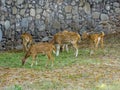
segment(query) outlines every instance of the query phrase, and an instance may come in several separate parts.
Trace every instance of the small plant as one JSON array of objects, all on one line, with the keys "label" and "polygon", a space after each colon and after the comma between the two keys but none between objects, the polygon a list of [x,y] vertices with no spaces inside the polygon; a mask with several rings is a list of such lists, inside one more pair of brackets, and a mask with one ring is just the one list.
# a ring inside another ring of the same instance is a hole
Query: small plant
[{"label": "small plant", "polygon": [[22,87],[19,85],[15,85],[14,88],[14,90],[22,90]]}]

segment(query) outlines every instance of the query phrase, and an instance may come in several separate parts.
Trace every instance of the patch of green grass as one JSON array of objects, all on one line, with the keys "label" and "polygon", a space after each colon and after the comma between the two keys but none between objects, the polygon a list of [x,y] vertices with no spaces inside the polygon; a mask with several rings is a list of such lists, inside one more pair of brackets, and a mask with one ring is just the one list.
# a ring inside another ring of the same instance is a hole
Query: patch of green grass
[{"label": "patch of green grass", "polygon": [[24,53],[18,53],[10,52],[12,53],[8,52],[2,52],[4,53],[0,53],[0,66],[4,67],[17,68],[21,67],[21,61],[23,54]]},{"label": "patch of green grass", "polygon": [[54,90],[60,90],[65,87],[66,87],[66,85],[61,83],[62,82],[58,82],[53,80],[54,81],[45,80],[44,81],[36,82],[31,85],[30,88],[34,88],[32,89],[36,88],[36,90],[47,90],[51,89]]},{"label": "patch of green grass", "polygon": [[[106,48],[107,44],[104,49],[100,49],[100,47],[96,52],[95,50],[95,55],[91,56],[89,55],[90,51],[90,48],[80,48],[79,51],[78,57],[76,58],[74,53],[76,52],[71,48],[68,53],[66,51],[60,52],[60,54],[61,55],[57,56],[56,57],[54,53],[53,55],[55,59],[54,61],[54,65],[55,66],[51,67],[51,61],[47,67],[45,67],[45,65],[47,61],[47,56],[43,55],[38,55],[37,62],[38,60],[38,65],[33,65],[32,69],[43,70],[43,71],[48,69],[51,70],[58,68],[62,68],[66,66],[70,66],[74,64],[88,65],[89,64],[100,64],[104,62],[102,61],[106,62],[110,60],[107,60],[109,57],[104,60],[104,58],[101,58],[107,55],[109,56],[110,55],[111,57],[112,53],[114,53],[113,56],[114,54],[113,58],[116,55],[117,58],[119,58],[119,54],[120,54],[118,49],[117,48],[113,48],[107,47]],[[32,58],[30,56],[26,61],[26,62],[24,66],[20,65],[23,63],[21,61],[25,54],[26,53],[20,52],[2,52],[4,53],[0,53],[0,67],[18,68],[26,68],[31,69]]]},{"label": "patch of green grass", "polygon": [[[65,66],[69,66],[77,63],[82,64],[96,64],[101,63],[101,60],[98,58],[97,57],[98,55],[102,55],[103,52],[100,50],[96,52],[98,53],[94,56],[90,57],[89,54],[89,49],[79,49],[79,53],[78,57],[75,57],[74,53],[75,53],[73,49],[71,49],[68,53],[64,51],[65,52],[60,52],[60,55],[58,56],[53,55],[55,59],[54,61],[54,65],[55,66],[51,67],[51,61],[47,67],[45,67],[45,65],[47,61],[47,56],[43,55],[38,55],[37,59],[38,63],[38,65],[36,65],[34,64],[32,68],[35,69],[43,70],[48,69],[50,69],[61,68]],[[2,52],[4,53],[0,53],[0,66],[3,67],[18,68],[31,68],[32,59],[30,56],[26,61],[26,62],[24,66],[21,65],[21,61],[25,54],[26,53],[20,52],[17,53],[13,52]],[[97,58],[94,58],[95,57]]]},{"label": "patch of green grass", "polygon": [[6,87],[7,88],[3,90],[23,90],[21,85],[16,85],[12,86]]},{"label": "patch of green grass", "polygon": [[113,82],[113,83],[109,85],[105,84],[101,83],[103,84],[99,84],[97,85],[93,88],[91,89],[94,90],[119,90],[120,88],[120,82]]}]

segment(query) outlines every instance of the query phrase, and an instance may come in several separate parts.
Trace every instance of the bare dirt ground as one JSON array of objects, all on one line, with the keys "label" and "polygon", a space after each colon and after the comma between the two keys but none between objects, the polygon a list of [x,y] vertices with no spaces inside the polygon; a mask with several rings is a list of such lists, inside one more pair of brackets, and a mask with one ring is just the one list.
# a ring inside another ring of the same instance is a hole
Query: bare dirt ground
[{"label": "bare dirt ground", "polygon": [[[63,85],[68,85],[63,89],[66,90],[72,90],[72,89],[68,89],[69,87],[72,88],[73,87],[79,88],[79,87],[83,89],[84,90],[92,90],[88,88],[91,88],[93,85],[93,87],[100,83],[103,83],[110,84],[114,82],[120,82],[120,56],[116,55],[114,55],[114,52],[120,52],[120,49],[119,50],[120,45],[119,43],[118,43],[113,46],[111,43],[110,47],[112,47],[112,48],[110,52],[104,56],[100,56],[97,58],[101,58],[102,62],[103,63],[97,64],[89,64],[87,65],[75,64],[71,66],[67,66],[59,69],[50,70],[42,71],[32,69],[18,68],[6,68],[0,67],[0,78],[2,82],[0,82],[0,90],[5,90],[2,88],[11,85],[17,84],[21,85],[25,85],[26,83],[31,85],[36,82],[48,81],[61,83]],[[27,89],[30,90],[38,90],[36,89]],[[75,90],[80,90],[78,89],[73,89]],[[118,51],[115,50],[119,49]],[[106,59],[107,61],[107,62],[105,61]],[[52,90],[51,88],[50,90]],[[116,49],[113,49],[114,48]]]}]

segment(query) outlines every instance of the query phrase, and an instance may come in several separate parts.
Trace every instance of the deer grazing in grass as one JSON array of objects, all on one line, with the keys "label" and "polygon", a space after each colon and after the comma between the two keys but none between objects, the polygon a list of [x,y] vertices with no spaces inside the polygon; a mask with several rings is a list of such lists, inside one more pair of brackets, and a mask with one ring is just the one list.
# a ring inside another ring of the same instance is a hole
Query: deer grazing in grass
[{"label": "deer grazing in grass", "polygon": [[[53,63],[54,59],[52,55],[53,50],[55,53],[56,50],[54,45],[50,43],[45,42],[42,42],[38,43],[31,45],[29,49],[26,53],[23,59],[22,60],[22,65],[24,65],[27,58],[31,56],[32,56],[32,60],[33,58],[31,66],[32,67],[36,59],[36,63],[37,65],[37,61],[36,58],[39,53],[42,54],[48,55],[47,56],[49,61],[50,59],[52,61],[52,65],[50,66],[53,66]],[[48,65],[48,62],[45,64]]]},{"label": "deer grazing in grass", "polygon": [[56,33],[53,37],[53,39],[49,42],[56,45],[56,50],[57,48],[56,52],[56,56],[58,56],[59,55],[60,47],[65,44],[65,45],[69,44],[73,44],[72,45],[75,49],[76,50],[75,53],[75,57],[79,56],[78,55],[78,43],[81,39],[80,35],[78,33],[70,31],[64,30],[64,31]]},{"label": "deer grazing in grass", "polygon": [[[103,31],[100,33],[90,33],[84,32],[82,35],[82,39],[85,40],[83,39],[88,39],[90,42],[91,48],[92,50],[96,50],[97,49],[99,44],[101,44],[101,48],[104,48],[104,39],[103,41],[105,34]],[[91,51],[90,56],[92,53]]]}]

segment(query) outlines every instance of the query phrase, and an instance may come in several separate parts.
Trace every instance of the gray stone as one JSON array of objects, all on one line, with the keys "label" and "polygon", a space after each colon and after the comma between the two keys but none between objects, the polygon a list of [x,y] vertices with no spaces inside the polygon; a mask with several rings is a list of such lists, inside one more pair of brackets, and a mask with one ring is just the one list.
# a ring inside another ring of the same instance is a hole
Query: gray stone
[{"label": "gray stone", "polygon": [[62,12],[61,8],[59,11],[58,9],[58,13],[62,13]]},{"label": "gray stone", "polygon": [[31,4],[27,5],[30,7],[28,8],[33,8],[35,7]]},{"label": "gray stone", "polygon": [[17,9],[18,8],[14,7],[12,9],[12,14],[17,14]]},{"label": "gray stone", "polygon": [[39,2],[40,6],[44,6],[45,4],[44,0],[39,0]]},{"label": "gray stone", "polygon": [[57,4],[54,4],[54,11],[55,11],[59,10],[58,9],[57,10],[58,6]]},{"label": "gray stone", "polygon": [[37,8],[36,11],[37,14],[40,14],[43,10],[41,8]]},{"label": "gray stone", "polygon": [[0,27],[0,43],[2,39],[2,32]]},{"label": "gray stone", "polygon": [[113,5],[115,7],[119,7],[120,5],[120,3],[116,2],[114,2]]},{"label": "gray stone", "polygon": [[21,9],[20,11],[20,15],[23,15],[21,16],[25,15],[25,9]]},{"label": "gray stone", "polygon": [[44,20],[45,20],[45,18],[42,14],[41,19]]},{"label": "gray stone", "polygon": [[46,17],[47,15],[47,13],[45,9],[43,12],[43,16]]},{"label": "gray stone", "polygon": [[114,10],[112,9],[111,8],[110,13],[114,13]]},{"label": "gray stone", "polygon": [[70,4],[71,4],[72,0],[64,0],[65,3]]},{"label": "gray stone", "polygon": [[85,1],[86,0],[80,0],[80,2],[79,6],[82,7],[84,5]]},{"label": "gray stone", "polygon": [[19,28],[17,28],[16,31],[19,32],[22,30]]},{"label": "gray stone", "polygon": [[63,14],[59,14],[59,19],[64,19],[64,15]]},{"label": "gray stone", "polygon": [[87,2],[86,2],[84,7],[83,8],[87,14],[90,14],[91,12],[90,4]]},{"label": "gray stone", "polygon": [[78,7],[76,6],[75,5],[72,9],[72,14],[78,14]]},{"label": "gray stone", "polygon": [[10,5],[11,3],[12,5],[12,0],[6,0],[6,4]]},{"label": "gray stone", "polygon": [[24,17],[28,17],[29,15],[29,13],[25,13]]},{"label": "gray stone", "polygon": [[108,20],[109,18],[107,14],[101,14],[100,18],[102,19],[100,20]]},{"label": "gray stone", "polygon": [[57,0],[57,2],[60,6],[62,4],[63,0]]},{"label": "gray stone", "polygon": [[22,17],[20,15],[16,15],[16,18],[20,19]]},{"label": "gray stone", "polygon": [[35,22],[36,28],[40,31],[44,31],[45,29],[45,25],[44,21],[37,19]]},{"label": "gray stone", "polygon": [[30,14],[31,16],[35,16],[35,9],[31,8],[30,10]]},{"label": "gray stone", "polygon": [[73,20],[77,21],[78,23],[79,19],[79,15],[77,14],[75,15],[73,15]]},{"label": "gray stone", "polygon": [[58,29],[60,29],[60,24],[56,19],[53,23],[53,28]]},{"label": "gray stone", "polygon": [[4,21],[5,20],[5,16],[3,15],[2,14],[0,20]]},{"label": "gray stone", "polygon": [[[35,22],[37,30],[38,29],[39,29],[41,25],[42,25],[40,20],[38,18]],[[44,24],[44,23],[43,22],[43,24]]]},{"label": "gray stone", "polygon": [[55,29],[51,29],[51,30],[50,34],[53,35],[57,33],[57,30]]},{"label": "gray stone", "polygon": [[53,19],[52,14],[48,14],[50,15],[45,19],[47,20],[47,24],[50,23],[54,22],[53,21]]},{"label": "gray stone", "polygon": [[1,0],[2,4],[5,5],[5,0]]},{"label": "gray stone", "polygon": [[11,21],[7,20],[5,22],[5,29],[9,29],[10,27],[10,22]]},{"label": "gray stone", "polygon": [[22,50],[23,49],[23,45],[18,45],[14,48],[17,50]]},{"label": "gray stone", "polygon": [[72,21],[73,20],[70,19],[66,20],[67,28],[69,23],[70,24]]},{"label": "gray stone", "polygon": [[25,4],[23,4],[17,5],[16,3],[16,7],[20,9],[21,9],[25,8]]},{"label": "gray stone", "polygon": [[20,20],[18,19],[16,22],[16,28],[22,26],[20,24]]},{"label": "gray stone", "polygon": [[72,18],[72,14],[66,14],[66,19],[71,19]]},{"label": "gray stone", "polygon": [[115,8],[115,12],[117,13],[120,13],[120,8]]},{"label": "gray stone", "polygon": [[3,25],[5,24],[5,21],[1,20],[3,21],[0,21],[0,24]]},{"label": "gray stone", "polygon": [[108,4],[105,6],[106,10],[110,10],[110,5]]},{"label": "gray stone", "polygon": [[93,0],[97,3],[102,2],[102,0]]},{"label": "gray stone", "polygon": [[33,19],[30,15],[28,18],[28,21],[32,21]]},{"label": "gray stone", "polygon": [[39,20],[40,22],[39,23],[40,25],[44,25],[45,24],[43,20]]},{"label": "gray stone", "polygon": [[92,15],[93,18],[98,19],[100,16],[100,12],[94,12]]},{"label": "gray stone", "polygon": [[71,12],[72,10],[72,6],[69,5],[65,7],[65,12]]},{"label": "gray stone", "polygon": [[36,17],[36,19],[40,19],[40,14],[37,14]]},{"label": "gray stone", "polygon": [[23,3],[25,1],[23,0],[17,0],[17,3],[18,5]]},{"label": "gray stone", "polygon": [[28,27],[28,18],[23,18],[21,22],[21,26],[24,27]]},{"label": "gray stone", "polygon": [[81,7],[79,7],[79,11],[82,11],[84,9]]},{"label": "gray stone", "polygon": [[41,28],[37,28],[40,30],[38,31],[44,31],[45,29],[45,24],[44,24],[39,27]]},{"label": "gray stone", "polygon": [[42,41],[49,41],[49,37],[47,36],[43,38]]},{"label": "gray stone", "polygon": [[71,5],[75,5],[77,3],[74,1],[72,1]]},{"label": "gray stone", "polygon": [[1,10],[7,12],[7,8],[2,6],[1,5]]}]

